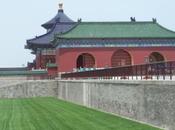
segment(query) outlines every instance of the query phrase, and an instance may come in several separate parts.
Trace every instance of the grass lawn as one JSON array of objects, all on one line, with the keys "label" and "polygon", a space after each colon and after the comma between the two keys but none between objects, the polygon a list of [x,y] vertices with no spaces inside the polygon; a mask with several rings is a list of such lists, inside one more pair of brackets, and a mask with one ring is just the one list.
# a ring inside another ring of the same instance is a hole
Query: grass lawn
[{"label": "grass lawn", "polygon": [[73,104],[58,100],[59,99],[51,98],[32,98],[30,99],[0,99],[0,130],[159,130],[159,129],[131,121],[118,117],[108,114],[100,112]]}]

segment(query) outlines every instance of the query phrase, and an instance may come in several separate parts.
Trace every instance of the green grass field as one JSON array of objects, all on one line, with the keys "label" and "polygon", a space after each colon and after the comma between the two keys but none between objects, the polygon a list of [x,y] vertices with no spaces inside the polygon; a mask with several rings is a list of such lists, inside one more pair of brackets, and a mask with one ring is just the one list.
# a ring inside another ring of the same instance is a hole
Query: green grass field
[{"label": "green grass field", "polygon": [[54,98],[33,98],[29,99],[1,99],[0,102],[0,130],[159,130],[159,129],[138,123],[125,119],[108,114],[94,110],[83,107],[70,103],[58,100]]}]

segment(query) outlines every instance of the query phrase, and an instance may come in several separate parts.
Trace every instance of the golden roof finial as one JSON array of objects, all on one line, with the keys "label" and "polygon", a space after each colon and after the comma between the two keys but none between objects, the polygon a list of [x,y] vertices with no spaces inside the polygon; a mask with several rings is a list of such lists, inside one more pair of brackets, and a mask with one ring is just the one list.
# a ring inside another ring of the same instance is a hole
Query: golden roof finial
[{"label": "golden roof finial", "polygon": [[62,10],[63,8],[63,3],[59,3],[59,9]]}]

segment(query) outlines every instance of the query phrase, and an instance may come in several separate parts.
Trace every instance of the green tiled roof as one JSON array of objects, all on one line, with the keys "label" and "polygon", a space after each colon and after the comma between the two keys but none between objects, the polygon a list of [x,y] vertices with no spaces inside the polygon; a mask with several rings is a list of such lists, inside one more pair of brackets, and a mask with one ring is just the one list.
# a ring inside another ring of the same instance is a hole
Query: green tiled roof
[{"label": "green tiled roof", "polygon": [[83,22],[81,23],[80,23],[75,27],[66,33],[59,35],[58,34],[58,38],[175,38],[175,32],[174,32],[163,27],[157,23],[155,22]]},{"label": "green tiled roof", "polygon": [[36,71],[0,71],[0,76],[25,76],[38,75],[43,75],[48,74],[48,72],[44,70],[38,70]]}]

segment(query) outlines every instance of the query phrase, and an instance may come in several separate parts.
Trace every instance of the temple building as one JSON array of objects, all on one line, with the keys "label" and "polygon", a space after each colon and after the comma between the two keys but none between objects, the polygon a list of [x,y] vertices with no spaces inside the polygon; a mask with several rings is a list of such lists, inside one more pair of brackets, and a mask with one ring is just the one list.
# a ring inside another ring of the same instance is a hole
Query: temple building
[{"label": "temple building", "polygon": [[71,72],[76,70],[80,68],[97,68],[116,67],[132,65],[175,60],[175,32],[169,30],[157,23],[157,20],[147,21],[140,22],[135,20],[135,18],[131,18],[131,21],[127,22],[84,22],[80,19],[76,22],[75,22],[66,16],[62,8],[62,4],[61,3],[57,15],[53,19],[46,23],[42,25],[47,31],[47,33],[43,35],[27,41],[26,49],[32,49],[32,53],[36,55],[36,58],[32,64],[29,64],[29,67],[37,69],[47,69],[51,75],[63,72]]},{"label": "temple building", "polygon": [[75,26],[76,22],[75,22],[69,18],[69,17],[64,14],[64,11],[62,7],[64,5],[60,4],[59,5],[59,9],[57,14],[54,18],[47,22],[41,25],[43,26],[41,27],[45,28],[47,33],[43,35],[39,36],[36,36],[35,38],[28,40],[27,39],[27,44],[24,48],[32,50],[32,55],[33,53],[36,57],[35,59],[32,63],[28,63],[28,66],[31,70],[32,68],[37,69],[47,69],[49,68],[50,73],[57,73],[56,56],[56,48],[54,48],[51,42],[54,38],[56,34],[59,34],[64,33],[71,29],[71,28]]}]

